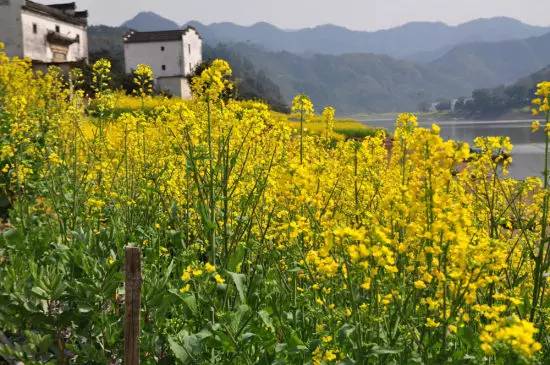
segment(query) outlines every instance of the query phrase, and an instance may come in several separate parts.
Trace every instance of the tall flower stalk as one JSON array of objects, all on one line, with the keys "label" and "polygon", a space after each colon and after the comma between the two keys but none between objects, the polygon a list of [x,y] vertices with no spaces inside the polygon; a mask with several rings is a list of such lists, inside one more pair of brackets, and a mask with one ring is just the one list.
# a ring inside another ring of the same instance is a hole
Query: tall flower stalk
[{"label": "tall flower stalk", "polygon": [[303,144],[304,128],[304,124],[310,116],[314,114],[314,108],[313,104],[307,95],[303,94],[299,94],[294,97],[291,110],[294,114],[295,113],[299,114],[300,118],[300,164],[303,164],[303,157],[304,153]]},{"label": "tall flower stalk", "polygon": [[[544,299],[547,282],[545,275],[550,267],[550,246],[548,240],[548,219],[550,198],[549,183],[549,157],[550,127],[549,123],[550,117],[550,82],[542,82],[537,85],[536,97],[533,101],[533,115],[541,114],[545,117],[545,126],[544,130],[545,138],[545,150],[543,180],[543,189],[544,195],[542,205],[542,214],[540,224],[541,231],[539,241],[534,253],[535,266],[533,276],[533,290],[530,315],[530,321],[535,321],[540,305],[544,304]],[[535,121],[532,126],[533,131],[538,130],[540,123]]]},{"label": "tall flower stalk", "polygon": [[325,137],[328,141],[330,137],[334,130],[335,120],[335,108],[330,106],[326,106],[328,107],[325,107],[322,113],[322,119],[325,125]]},{"label": "tall flower stalk", "polygon": [[213,106],[217,106],[221,109],[219,114],[223,114],[224,102],[224,93],[232,88],[232,84],[228,79],[231,75],[231,69],[226,61],[220,60],[214,60],[211,66],[203,71],[200,75],[193,80],[193,89],[196,98],[201,99],[206,105],[207,139],[208,159],[208,168],[207,179],[208,183],[207,200],[208,213],[207,226],[208,238],[211,251],[210,260],[214,266],[217,260],[217,250],[216,233],[217,225],[216,202],[217,198],[215,188],[217,181],[217,170],[215,164],[216,155],[215,157],[213,146],[215,142],[213,132],[214,125],[213,114]]}]

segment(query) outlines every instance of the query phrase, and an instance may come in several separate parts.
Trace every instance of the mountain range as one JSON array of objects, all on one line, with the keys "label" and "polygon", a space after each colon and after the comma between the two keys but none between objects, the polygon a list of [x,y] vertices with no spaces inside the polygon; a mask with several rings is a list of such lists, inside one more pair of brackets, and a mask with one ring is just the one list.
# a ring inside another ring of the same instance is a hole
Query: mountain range
[{"label": "mountain range", "polygon": [[[289,102],[294,95],[303,92],[307,93],[319,108],[328,105],[333,105],[341,112],[347,114],[366,112],[381,112],[407,110],[415,110],[421,101],[457,97],[471,92],[471,88],[456,82],[455,78],[425,65],[421,65],[405,60],[400,60],[384,55],[358,53],[339,55],[321,55],[303,56],[284,51],[278,52],[267,51],[257,46],[243,43],[234,43],[229,46],[235,53],[247,59],[253,64],[265,71],[266,75],[278,85],[284,98]],[[228,61],[234,63],[229,56]]]},{"label": "mountain range", "polygon": [[[269,51],[286,51],[299,54],[321,54],[370,53],[383,54],[398,58],[419,61],[430,61],[440,56],[455,45],[473,42],[493,42],[526,38],[541,35],[550,31],[550,27],[532,26],[511,18],[500,17],[488,19],[479,19],[455,26],[450,26],[440,22],[415,22],[389,29],[371,32],[350,30],[343,27],[332,25],[323,25],[312,28],[293,30],[284,30],[263,21],[250,26],[244,26],[226,22],[206,25],[196,21],[191,21],[185,24],[194,26],[201,34],[204,40],[210,44],[247,42],[261,45]],[[130,20],[124,23],[123,26],[143,31],[175,29],[180,27],[177,23],[150,12],[140,13]]]},{"label": "mountain range", "polygon": [[[550,65],[550,28],[531,26],[509,18],[477,19],[457,26],[451,26],[441,23],[411,23],[395,28],[373,32],[354,31],[338,26],[328,25],[298,30],[284,30],[267,23],[260,23],[250,26],[242,26],[230,23],[218,23],[206,25],[193,21],[186,24],[196,27],[205,41],[205,58],[223,57],[242,67],[234,74],[250,83],[253,76],[259,74],[279,103],[289,103],[293,95],[302,92],[309,94],[318,106],[333,104],[342,113],[378,112],[414,110],[420,103],[469,95],[476,89],[508,84]],[[121,35],[129,28],[141,31],[174,29],[181,28],[177,23],[151,12],[139,14],[119,27],[90,27],[90,50],[114,53],[118,58],[122,57]],[[247,89],[261,92],[267,88],[257,85]],[[246,71],[251,65],[255,70],[251,73]]]}]

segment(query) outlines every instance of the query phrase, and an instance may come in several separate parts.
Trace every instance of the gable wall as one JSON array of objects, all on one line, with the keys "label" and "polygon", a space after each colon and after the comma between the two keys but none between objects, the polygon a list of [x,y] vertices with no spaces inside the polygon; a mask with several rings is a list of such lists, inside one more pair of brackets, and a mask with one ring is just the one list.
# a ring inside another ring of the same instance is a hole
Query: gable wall
[{"label": "gable wall", "polygon": [[6,53],[11,57],[16,56],[23,57],[23,53],[21,15],[21,8],[26,0],[0,0],[0,42],[4,43]]},{"label": "gable wall", "polygon": [[[80,38],[80,42],[71,44],[68,49],[67,58],[67,62],[75,62],[88,58],[88,43],[86,27],[69,23],[49,17],[45,15],[23,10],[22,15],[23,43],[24,55],[34,60],[45,62],[53,62],[53,55],[50,46],[47,41],[46,37],[49,31],[55,31],[57,25],[60,27],[60,34],[70,38],[74,38],[78,35]],[[33,24],[37,24],[37,34],[33,33]]]},{"label": "gable wall", "polygon": [[[181,76],[183,73],[183,50],[182,41],[167,41],[163,42],[124,43],[125,63],[125,67],[127,74],[136,68],[138,64],[146,64],[152,67],[155,77],[164,77]],[[162,69],[162,65],[166,66],[165,70]],[[160,49],[164,46],[164,52]]]}]

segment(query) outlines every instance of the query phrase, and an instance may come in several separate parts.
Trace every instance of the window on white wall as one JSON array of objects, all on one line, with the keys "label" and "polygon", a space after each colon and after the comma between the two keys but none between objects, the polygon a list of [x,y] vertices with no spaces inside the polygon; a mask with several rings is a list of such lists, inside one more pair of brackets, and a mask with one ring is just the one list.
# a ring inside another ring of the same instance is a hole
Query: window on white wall
[{"label": "window on white wall", "polygon": [[165,47],[163,46],[159,47],[161,48],[161,51],[165,51]]},{"label": "window on white wall", "polygon": [[164,72],[166,69],[166,65],[162,65],[161,67]]},{"label": "window on white wall", "polygon": [[32,26],[34,35],[35,34],[37,34],[37,30],[38,28],[36,23],[33,23]]},{"label": "window on white wall", "polygon": [[188,52],[190,55],[191,51],[191,47],[189,43],[188,45]]},{"label": "window on white wall", "polygon": [[61,26],[57,25],[55,27],[55,32],[59,33],[60,31],[60,27]]}]

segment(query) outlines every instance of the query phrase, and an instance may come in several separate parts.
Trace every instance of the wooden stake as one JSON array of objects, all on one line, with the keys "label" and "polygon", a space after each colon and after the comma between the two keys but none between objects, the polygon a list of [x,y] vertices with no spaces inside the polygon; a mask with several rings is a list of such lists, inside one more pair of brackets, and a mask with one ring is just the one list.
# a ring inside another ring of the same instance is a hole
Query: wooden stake
[{"label": "wooden stake", "polygon": [[125,358],[124,365],[139,365],[140,361],[139,352],[140,320],[141,292],[141,250],[136,247],[125,247],[125,312],[124,335],[125,336],[124,345]]}]

